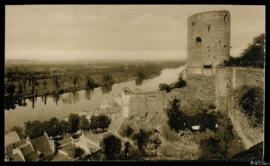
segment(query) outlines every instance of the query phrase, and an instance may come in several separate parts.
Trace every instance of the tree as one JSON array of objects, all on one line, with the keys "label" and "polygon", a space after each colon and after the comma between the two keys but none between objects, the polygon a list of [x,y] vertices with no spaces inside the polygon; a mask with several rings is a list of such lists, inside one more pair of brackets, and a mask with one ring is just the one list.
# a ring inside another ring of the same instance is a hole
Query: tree
[{"label": "tree", "polygon": [[118,159],[119,155],[121,151],[121,139],[120,139],[116,136],[111,134],[109,135],[104,137],[102,143],[102,147],[106,157],[106,159],[110,160],[114,160]]},{"label": "tree", "polygon": [[104,75],[103,76],[103,85],[106,86],[110,86],[114,84],[114,81],[111,75],[110,74],[106,74]]},{"label": "tree", "polygon": [[64,120],[60,121],[60,124],[63,129],[63,134],[72,133],[71,124],[67,121]]},{"label": "tree", "polygon": [[170,92],[171,90],[170,86],[164,83],[160,83],[162,84],[159,84],[159,87],[160,91],[164,91],[165,89],[166,92]]},{"label": "tree", "polygon": [[80,122],[80,118],[78,114],[70,114],[69,117],[68,121],[71,127],[72,134],[73,133],[74,133],[78,131],[79,129]]},{"label": "tree", "polygon": [[111,120],[108,116],[104,115],[100,115],[99,117],[98,115],[99,124],[99,128],[103,129],[103,130],[109,127],[109,126],[111,122]]},{"label": "tree", "polygon": [[89,130],[90,128],[90,123],[86,116],[81,116],[80,119],[80,129],[85,130]]},{"label": "tree", "polygon": [[87,80],[86,85],[88,89],[93,89],[97,87],[98,87],[98,86],[90,76]]},{"label": "tree", "polygon": [[255,127],[263,122],[263,104],[264,106],[263,97],[263,89],[258,87],[251,87],[246,91],[240,99],[239,103],[242,108],[242,111],[246,114],[247,114],[250,119],[251,121],[252,119],[251,125]]},{"label": "tree", "polygon": [[145,148],[147,145],[149,141],[149,139],[152,133],[150,131],[146,131],[142,129],[141,128],[137,134],[136,132],[133,136],[133,139],[136,143],[140,152],[144,154],[145,154]]},{"label": "tree", "polygon": [[204,139],[200,141],[201,156],[201,159],[206,160],[221,159],[225,156],[223,151],[221,150],[220,143],[221,140],[218,138],[214,136],[209,137],[211,138]]},{"label": "tree", "polygon": [[172,130],[179,131],[180,129],[184,129],[189,125],[185,123],[187,123],[187,118],[184,114],[180,109],[180,100],[179,100],[175,98],[171,103],[167,113],[168,117],[168,124]]},{"label": "tree", "polygon": [[183,77],[179,77],[178,81],[174,84],[174,88],[181,88],[186,86],[187,85],[186,81],[181,78]]},{"label": "tree", "polygon": [[16,86],[13,84],[8,84],[7,87],[7,93],[11,96],[13,96],[15,92]]},{"label": "tree", "polygon": [[95,130],[99,128],[103,129],[103,130],[109,127],[110,122],[111,124],[111,120],[108,116],[104,115],[100,115],[94,116],[95,115],[91,116],[90,123],[91,121],[90,126],[91,130]]},{"label": "tree", "polygon": [[119,157],[120,160],[140,160],[141,157],[139,152],[138,149],[137,149],[130,144],[130,142],[125,142],[124,147],[124,151]]},{"label": "tree", "polygon": [[141,70],[139,70],[139,72],[138,70],[136,74],[137,80],[141,81],[145,79],[146,77],[145,73]]},{"label": "tree", "polygon": [[134,129],[128,125],[124,126],[121,127],[122,131],[121,129],[121,135],[124,136],[129,137],[134,133]]},{"label": "tree", "polygon": [[46,131],[49,136],[55,136],[63,134],[63,127],[60,122],[57,118],[53,117],[53,119],[52,117],[48,123],[48,129],[47,127]]},{"label": "tree", "polygon": [[34,121],[29,121],[25,123],[25,134],[29,136],[31,139],[39,137],[43,135],[45,130],[44,127],[44,126],[40,121],[36,120]]},{"label": "tree", "polygon": [[263,68],[264,67],[265,51],[265,34],[260,34],[260,35],[255,37],[253,40],[252,44],[248,44],[250,45],[241,53],[240,57],[229,57],[231,58],[227,61],[224,61],[224,64],[228,66],[250,66]]}]

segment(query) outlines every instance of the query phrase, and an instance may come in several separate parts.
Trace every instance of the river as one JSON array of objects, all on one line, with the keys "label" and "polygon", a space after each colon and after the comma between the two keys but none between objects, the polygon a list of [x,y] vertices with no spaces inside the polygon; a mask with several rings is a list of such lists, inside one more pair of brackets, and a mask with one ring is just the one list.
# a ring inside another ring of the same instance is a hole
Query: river
[{"label": "river", "polygon": [[151,79],[145,80],[140,85],[136,85],[136,81],[135,80],[114,84],[111,91],[106,94],[100,87],[93,90],[92,91],[82,90],[75,92],[62,94],[57,98],[52,96],[44,97],[37,97],[34,102],[30,99],[26,99],[26,106],[18,106],[14,109],[9,111],[5,110],[5,130],[8,130],[15,126],[23,126],[24,122],[36,120],[43,121],[48,120],[53,117],[60,119],[66,118],[69,114],[80,111],[85,111],[90,112],[98,108],[104,102],[111,99],[122,92],[122,88],[126,87],[133,88],[135,87],[139,89],[144,92],[150,91],[154,91],[159,89],[159,83],[171,83],[175,82],[178,78],[180,73],[184,70],[184,66],[181,67],[173,69],[163,69],[160,75]]}]

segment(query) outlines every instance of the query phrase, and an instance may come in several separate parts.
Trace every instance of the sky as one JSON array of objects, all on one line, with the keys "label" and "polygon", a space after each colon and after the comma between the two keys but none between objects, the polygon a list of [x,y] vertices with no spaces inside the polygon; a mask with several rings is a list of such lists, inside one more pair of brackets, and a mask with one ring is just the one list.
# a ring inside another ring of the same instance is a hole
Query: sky
[{"label": "sky", "polygon": [[5,41],[5,59],[46,60],[50,61],[59,60],[86,60],[119,59],[143,59],[148,60],[187,59],[187,18],[191,15],[200,12],[214,10],[228,10],[231,14],[231,56],[238,56],[245,49],[255,36],[265,32],[265,6],[239,5],[17,5],[6,6]]}]

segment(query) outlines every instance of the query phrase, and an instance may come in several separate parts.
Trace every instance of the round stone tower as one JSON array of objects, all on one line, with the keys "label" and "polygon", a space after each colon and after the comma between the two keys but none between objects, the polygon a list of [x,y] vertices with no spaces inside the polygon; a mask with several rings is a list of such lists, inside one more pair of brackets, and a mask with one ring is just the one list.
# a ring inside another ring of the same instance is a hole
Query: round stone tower
[{"label": "round stone tower", "polygon": [[219,11],[211,11],[199,13],[193,15],[188,18],[188,67],[210,67],[218,65],[222,63],[229,58],[230,52],[230,12],[223,10]]}]

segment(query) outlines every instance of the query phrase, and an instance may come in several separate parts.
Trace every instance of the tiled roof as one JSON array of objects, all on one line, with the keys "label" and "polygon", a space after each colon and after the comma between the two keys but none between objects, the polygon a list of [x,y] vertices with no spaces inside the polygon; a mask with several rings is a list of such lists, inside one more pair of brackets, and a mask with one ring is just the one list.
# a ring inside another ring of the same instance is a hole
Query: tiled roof
[{"label": "tiled roof", "polygon": [[18,142],[14,143],[14,147],[13,145],[14,149],[16,147],[18,147],[27,143],[27,140],[25,139],[23,139]]},{"label": "tiled roof", "polygon": [[32,152],[25,156],[26,161],[37,161],[41,158],[39,158],[40,154],[39,152],[35,150],[35,151]]},{"label": "tiled roof", "polygon": [[34,151],[33,146],[32,148],[31,144],[27,144],[27,145],[21,147],[20,149],[25,157],[27,155]]},{"label": "tiled roof", "polygon": [[12,153],[11,160],[14,161],[25,161],[25,159],[21,157],[22,156],[17,153],[13,154]]},{"label": "tiled roof", "polygon": [[73,158],[75,155],[75,145],[72,143],[70,143],[65,145],[61,148],[59,149],[67,153],[68,155],[69,156]]},{"label": "tiled roof", "polygon": [[51,161],[73,161],[71,160],[73,159],[68,156],[58,152],[55,156]]},{"label": "tiled roof", "polygon": [[42,135],[44,136],[41,136],[37,138],[31,140],[32,144],[34,148],[34,149],[39,151],[46,157],[54,153],[54,151],[51,147],[49,139],[47,135]]},{"label": "tiled roof", "polygon": [[73,140],[71,136],[64,136],[64,138],[63,139],[58,141],[58,142],[60,145],[64,145],[67,144],[72,143],[72,139]]},{"label": "tiled roof", "polygon": [[18,132],[13,131],[15,132],[12,132],[5,134],[5,146],[7,146],[15,143],[20,141],[20,139],[17,133]]}]

